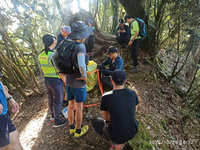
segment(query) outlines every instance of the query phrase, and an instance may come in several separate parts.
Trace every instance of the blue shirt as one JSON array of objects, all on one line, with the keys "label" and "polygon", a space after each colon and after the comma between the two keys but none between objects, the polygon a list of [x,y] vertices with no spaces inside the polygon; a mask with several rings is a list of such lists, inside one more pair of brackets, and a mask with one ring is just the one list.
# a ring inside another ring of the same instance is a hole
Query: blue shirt
[{"label": "blue shirt", "polygon": [[0,102],[3,106],[3,111],[0,115],[5,115],[7,112],[7,100],[5,95],[4,92],[2,83],[0,81]]},{"label": "blue shirt", "polygon": [[123,59],[118,55],[114,62],[112,64],[112,59],[110,57],[101,64],[102,67],[103,65],[103,67],[107,65],[109,65],[109,69],[105,69],[105,74],[111,75],[111,77],[116,69],[120,69],[124,71],[124,66]]}]

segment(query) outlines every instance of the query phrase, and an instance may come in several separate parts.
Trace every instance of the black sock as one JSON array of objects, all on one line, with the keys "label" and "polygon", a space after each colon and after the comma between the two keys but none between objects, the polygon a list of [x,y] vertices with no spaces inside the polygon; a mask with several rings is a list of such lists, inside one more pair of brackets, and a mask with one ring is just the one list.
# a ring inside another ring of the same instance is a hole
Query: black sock
[{"label": "black sock", "polygon": [[70,126],[70,129],[75,129],[75,125],[73,124],[68,126]]},{"label": "black sock", "polygon": [[80,129],[76,129],[76,133],[80,134],[81,132],[81,127]]}]

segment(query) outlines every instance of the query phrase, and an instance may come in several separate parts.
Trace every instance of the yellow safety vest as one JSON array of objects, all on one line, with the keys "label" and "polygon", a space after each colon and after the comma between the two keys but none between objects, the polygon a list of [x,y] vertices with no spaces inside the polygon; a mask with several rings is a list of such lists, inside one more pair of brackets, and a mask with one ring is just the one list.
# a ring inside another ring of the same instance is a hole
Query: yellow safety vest
[{"label": "yellow safety vest", "polygon": [[46,54],[44,50],[43,50],[39,56],[39,61],[41,65],[41,68],[44,74],[44,77],[51,77],[60,78],[56,70],[52,64],[51,60],[52,56],[54,53],[54,51],[48,51],[48,55]]}]

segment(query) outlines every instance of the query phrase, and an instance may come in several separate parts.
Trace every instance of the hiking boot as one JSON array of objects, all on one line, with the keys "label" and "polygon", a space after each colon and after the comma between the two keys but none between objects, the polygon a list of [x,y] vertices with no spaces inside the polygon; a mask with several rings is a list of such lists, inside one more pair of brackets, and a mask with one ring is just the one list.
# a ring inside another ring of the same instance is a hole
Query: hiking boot
[{"label": "hiking boot", "polygon": [[74,135],[76,131],[76,128],[72,129],[69,130],[70,134],[70,135]]},{"label": "hiking boot", "polygon": [[67,120],[65,119],[63,120],[56,120],[53,122],[56,123],[52,126],[56,128],[66,125],[64,124],[67,124]]},{"label": "hiking boot", "polygon": [[79,139],[88,132],[89,126],[87,125],[83,126],[81,129],[81,133],[79,135],[76,131],[73,137],[76,139]]},{"label": "hiking boot", "polygon": [[122,150],[124,146],[124,144],[112,144],[111,142],[110,149],[111,150]]},{"label": "hiking boot", "polygon": [[134,66],[134,68],[129,72],[134,73],[140,72],[139,71],[139,66]]}]

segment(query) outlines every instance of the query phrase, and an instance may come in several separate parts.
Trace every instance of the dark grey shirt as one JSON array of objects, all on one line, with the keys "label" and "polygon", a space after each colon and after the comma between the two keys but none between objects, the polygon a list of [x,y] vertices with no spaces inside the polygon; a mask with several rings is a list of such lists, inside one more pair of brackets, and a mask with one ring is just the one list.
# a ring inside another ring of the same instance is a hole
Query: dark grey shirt
[{"label": "dark grey shirt", "polygon": [[[81,72],[76,72],[72,74],[67,74],[66,81],[66,85],[71,87],[74,88],[82,88],[86,87],[86,83],[82,80],[78,80],[75,78],[79,78],[83,76],[79,73]],[[84,44],[81,44],[77,45],[77,46],[72,54],[72,61],[74,65],[78,68],[79,68],[78,64],[78,60],[77,57],[78,53],[82,53],[86,54],[86,49]]]}]

